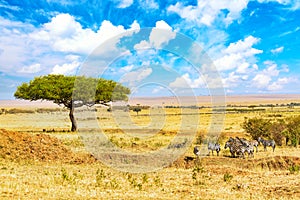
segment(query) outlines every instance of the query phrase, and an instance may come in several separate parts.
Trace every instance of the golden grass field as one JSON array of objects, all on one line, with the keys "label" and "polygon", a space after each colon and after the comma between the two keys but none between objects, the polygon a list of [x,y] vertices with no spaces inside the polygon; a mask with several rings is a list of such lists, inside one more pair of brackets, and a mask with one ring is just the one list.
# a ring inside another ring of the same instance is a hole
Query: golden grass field
[{"label": "golden grass field", "polygon": [[[196,109],[186,109],[183,116],[180,108],[168,108],[160,109],[151,117],[151,109],[144,109],[137,114],[131,110],[128,116],[121,116],[123,111],[118,111],[120,115],[116,118],[115,113],[107,112],[105,108],[97,108],[94,119],[89,118],[89,115],[78,113],[77,117],[81,128],[90,128],[94,126],[93,120],[96,120],[101,129],[114,144],[128,152],[139,153],[158,150],[168,145],[176,136],[181,128],[182,121],[187,119],[188,123],[181,131],[195,131],[196,135],[185,153],[174,162],[157,171],[146,173],[132,173],[124,172],[111,168],[89,156],[81,139],[81,133],[69,133],[70,123],[67,110],[49,103],[35,103],[19,102],[14,104],[7,102],[0,102],[0,108],[9,110],[16,108],[14,112],[0,115],[0,131],[2,139],[0,143],[0,193],[0,199],[300,199],[300,172],[296,170],[291,170],[291,166],[300,166],[300,149],[289,146],[276,147],[274,154],[269,147],[268,152],[263,152],[263,147],[259,145],[259,152],[254,154],[254,158],[230,158],[229,150],[224,150],[224,143],[228,137],[240,136],[250,138],[239,125],[244,121],[244,117],[250,117],[259,116],[269,118],[276,118],[278,113],[283,117],[300,114],[300,107],[289,108],[285,106],[265,107],[265,111],[250,111],[245,113],[229,112],[224,115],[224,121],[214,121],[211,112],[211,108]],[[219,156],[206,156],[188,161],[183,159],[187,157],[195,158],[192,152],[198,136],[206,134],[213,123],[221,123],[222,127],[217,135],[220,139],[222,149]],[[253,96],[227,97],[227,104],[233,104],[237,106],[244,106],[264,104],[284,104],[294,102],[300,102],[300,95],[258,95]],[[175,104],[167,99],[152,100],[153,105],[157,105],[163,101],[165,105]],[[145,99],[132,99],[131,104],[151,104]],[[209,105],[209,99],[199,101],[199,105]],[[137,127],[128,126],[128,120]],[[193,125],[198,118],[197,127]],[[154,164],[157,160],[153,160],[149,165]]]}]

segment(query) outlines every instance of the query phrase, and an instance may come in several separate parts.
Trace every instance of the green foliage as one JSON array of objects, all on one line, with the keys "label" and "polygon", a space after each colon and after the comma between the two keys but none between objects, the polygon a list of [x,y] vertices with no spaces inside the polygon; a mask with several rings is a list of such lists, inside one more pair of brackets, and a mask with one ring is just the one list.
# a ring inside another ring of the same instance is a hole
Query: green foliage
[{"label": "green foliage", "polygon": [[162,185],[160,177],[157,175],[154,177],[154,182],[157,187],[162,187]]},{"label": "green foliage", "polygon": [[232,175],[227,172],[226,172],[223,177],[224,182],[228,182],[232,180],[233,176],[234,175]]},{"label": "green foliage", "polygon": [[241,126],[245,129],[247,133],[249,133],[252,137],[252,138],[257,140],[259,136],[260,137],[269,137],[270,132],[270,128],[272,124],[270,120],[268,119],[260,118],[256,118],[246,118],[245,119]]},{"label": "green foliage", "polygon": [[101,186],[103,182],[103,181],[106,177],[106,175],[103,169],[100,170],[99,168],[96,173],[96,184],[97,186]]},{"label": "green foliage", "polygon": [[285,133],[286,135],[286,137],[290,138],[293,146],[297,147],[300,141],[300,116],[293,116],[295,117],[291,117],[286,120],[287,122],[287,129]]},{"label": "green foliage", "polygon": [[[74,106],[79,107],[85,105],[92,105],[96,103],[104,104],[111,101],[123,100],[127,100],[127,95],[130,94],[130,90],[127,88],[111,80],[107,80],[100,78],[96,78],[81,76],[75,77],[77,76],[51,75],[36,77],[28,83],[24,83],[18,87],[14,95],[18,99],[22,99],[34,101],[35,100],[48,100],[60,105],[63,105],[70,110],[69,116],[72,123],[71,131],[76,131],[77,128],[75,118],[73,114]],[[74,102],[78,102],[75,105]]]},{"label": "green foliage", "polygon": [[200,160],[197,160],[195,163],[195,165],[192,171],[192,178],[194,182],[195,185],[205,185],[204,178],[205,180],[205,173],[204,175],[205,170]]},{"label": "green foliage", "polygon": [[137,190],[142,190],[143,184],[145,182],[141,181],[140,181],[131,174],[127,174],[127,179],[132,187],[135,188],[139,189]]},{"label": "green foliage", "polygon": [[72,184],[75,183],[75,177],[73,174],[73,176],[67,173],[67,170],[65,168],[61,168],[61,175],[63,182],[67,182]]},{"label": "green foliage", "polygon": [[300,166],[298,165],[293,165],[288,168],[291,174],[299,173],[300,169]]},{"label": "green foliage", "polygon": [[276,144],[277,145],[282,146],[282,141],[284,137],[283,131],[286,129],[286,125],[284,120],[278,120],[274,122],[273,122],[271,126],[269,128],[269,132],[271,136],[271,138],[273,138]]},{"label": "green foliage", "polygon": [[28,83],[24,83],[18,87],[14,95],[17,99],[36,100],[47,100],[52,101],[57,104],[62,104],[68,108],[71,108],[73,100],[78,100],[82,101],[83,106],[92,102],[99,103],[106,103],[110,101],[122,100],[126,100],[129,93],[130,95],[130,90],[127,88],[111,80],[100,79],[89,77],[80,76],[78,77],[74,76],[54,75],[51,74],[46,76],[36,77]]},{"label": "green foliage", "polygon": [[241,125],[246,131],[248,133],[252,136],[253,139],[257,139],[259,137],[263,137],[270,138],[274,139],[275,143],[280,146],[282,145],[282,141],[284,137],[288,140],[290,140],[293,146],[297,147],[300,141],[300,116],[292,116],[294,117],[290,117],[283,119],[277,119],[276,121],[272,121],[268,119],[260,118],[250,118],[252,119],[245,118],[245,120]]}]

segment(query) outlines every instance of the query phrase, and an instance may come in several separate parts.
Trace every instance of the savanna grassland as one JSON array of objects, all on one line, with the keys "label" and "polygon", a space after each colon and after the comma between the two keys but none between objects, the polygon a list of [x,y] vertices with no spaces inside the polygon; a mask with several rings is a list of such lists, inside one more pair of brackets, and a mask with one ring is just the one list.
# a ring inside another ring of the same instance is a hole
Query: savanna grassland
[{"label": "savanna grassland", "polygon": [[[179,131],[195,131],[195,136],[185,153],[174,162],[155,172],[143,173],[133,173],[123,172],[107,166],[100,162],[87,151],[79,133],[69,132],[70,124],[67,110],[61,107],[49,106],[4,106],[0,107],[0,198],[5,199],[300,199],[300,149],[289,145],[277,146],[274,153],[269,146],[267,153],[263,151],[263,147],[259,145],[259,152],[255,153],[253,158],[231,158],[229,151],[224,149],[224,143],[228,138],[237,136],[251,138],[241,126],[245,118],[257,117],[276,119],[300,115],[300,106],[290,106],[290,102],[300,102],[295,97],[289,99],[282,96],[275,99],[270,97],[252,98],[233,98],[227,102],[227,111],[223,118],[219,118],[222,128],[217,135],[221,144],[221,151],[219,156],[213,155],[201,157],[198,161],[193,153],[193,147],[205,140],[212,123],[216,123],[212,115],[212,108],[207,104],[200,108],[187,108],[183,116],[181,109],[172,104],[169,108],[160,108],[154,112],[150,109],[142,109],[139,113],[129,110],[129,120],[142,130],[128,126],[125,115],[122,120],[122,110],[116,120],[115,112],[108,112],[107,108],[97,107],[94,118],[110,141],[126,151],[138,153],[142,152],[155,151],[168,145]],[[93,126],[93,119],[79,113],[77,117],[85,128]],[[198,119],[196,128],[194,122],[185,126],[181,126],[183,118],[188,121]],[[140,100],[134,103],[145,104]],[[169,101],[164,100],[167,107]],[[138,135],[143,133],[145,137]]]}]

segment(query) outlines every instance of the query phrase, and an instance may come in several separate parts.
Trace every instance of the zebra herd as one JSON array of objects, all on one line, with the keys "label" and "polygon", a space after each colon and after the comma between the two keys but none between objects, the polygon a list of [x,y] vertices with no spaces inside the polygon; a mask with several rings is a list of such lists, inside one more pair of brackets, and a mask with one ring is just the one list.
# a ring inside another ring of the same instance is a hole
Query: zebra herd
[{"label": "zebra herd", "polygon": [[[254,149],[257,153],[258,151],[258,145],[261,143],[264,147],[264,151],[267,151],[268,146],[272,147],[273,151],[274,152],[276,145],[274,140],[265,140],[259,136],[258,140],[248,140],[244,138],[240,138],[238,137],[234,138],[230,137],[225,143],[224,149],[225,149],[229,148],[230,154],[231,152],[231,157],[240,157],[245,158],[245,154],[247,154],[249,158],[250,157],[254,157]],[[208,150],[209,154],[207,155],[210,155],[210,151],[211,152],[213,156],[213,151],[216,151],[218,156],[221,149],[220,143],[216,143],[208,142]],[[200,154],[200,147],[195,145],[194,150],[194,154],[197,156],[201,155]]]}]

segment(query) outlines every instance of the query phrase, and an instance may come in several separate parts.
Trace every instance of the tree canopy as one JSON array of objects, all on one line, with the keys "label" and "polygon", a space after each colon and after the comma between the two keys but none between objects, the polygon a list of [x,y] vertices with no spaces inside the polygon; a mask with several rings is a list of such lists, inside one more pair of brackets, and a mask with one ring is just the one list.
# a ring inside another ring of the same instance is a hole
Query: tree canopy
[{"label": "tree canopy", "polygon": [[123,100],[127,100],[127,96],[130,92],[129,88],[125,87],[118,83],[114,81],[100,78],[96,78],[81,76],[74,76],[54,75],[50,74],[45,76],[36,77],[28,83],[24,83],[18,87],[14,95],[18,99],[22,99],[34,101],[37,100],[48,100],[60,105],[64,105],[66,107],[70,110],[70,117],[72,124],[72,131],[75,131],[77,129],[75,119],[73,115],[74,107],[77,107],[85,105],[91,105],[97,103],[103,104],[107,103],[111,101]]}]

